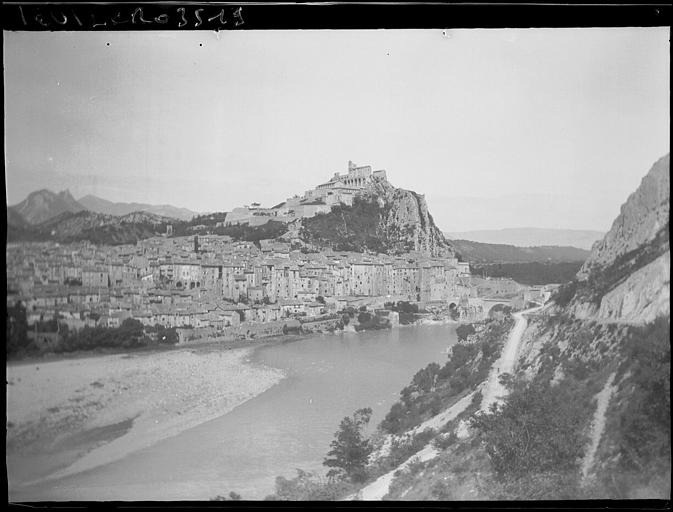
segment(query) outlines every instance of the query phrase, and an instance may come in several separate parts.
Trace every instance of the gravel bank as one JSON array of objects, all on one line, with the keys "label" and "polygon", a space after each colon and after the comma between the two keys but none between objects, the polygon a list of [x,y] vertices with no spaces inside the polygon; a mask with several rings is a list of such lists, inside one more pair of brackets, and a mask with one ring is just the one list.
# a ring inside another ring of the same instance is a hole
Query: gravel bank
[{"label": "gravel bank", "polygon": [[219,350],[191,348],[164,352],[103,356],[7,366],[7,459],[10,488],[47,478],[57,478],[94,468],[122,458],[131,453],[222,415],[274,385],[284,377],[280,370],[252,365],[247,361],[252,349]]}]

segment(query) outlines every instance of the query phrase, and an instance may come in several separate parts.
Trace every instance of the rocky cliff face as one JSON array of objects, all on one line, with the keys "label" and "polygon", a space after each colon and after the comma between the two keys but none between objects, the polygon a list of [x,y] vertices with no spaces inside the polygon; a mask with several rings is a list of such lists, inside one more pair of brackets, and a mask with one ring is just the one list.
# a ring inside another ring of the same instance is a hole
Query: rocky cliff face
[{"label": "rocky cliff face", "polygon": [[396,188],[384,179],[373,179],[366,193],[377,201],[384,212],[380,222],[381,231],[388,234],[396,232],[399,243],[413,246],[413,250],[420,251],[433,256],[453,256],[454,252],[453,246],[446,240],[442,232],[437,228],[430,213],[424,196],[412,191]]},{"label": "rocky cliff face", "polygon": [[578,292],[569,306],[569,311],[578,318],[639,324],[653,321],[657,316],[670,315],[670,251],[668,230],[670,215],[670,193],[669,154],[657,162],[643,179],[640,186],[627,200],[611,229],[602,240],[595,244],[591,254],[578,274],[579,286]]},{"label": "rocky cliff face", "polygon": [[620,213],[613,223],[612,227],[603,239],[594,244],[591,254],[578,274],[580,280],[586,280],[591,273],[607,267],[619,257],[644,245],[655,238],[660,229],[669,222],[670,214],[670,153],[657,161],[643,179],[639,187],[622,206]]}]

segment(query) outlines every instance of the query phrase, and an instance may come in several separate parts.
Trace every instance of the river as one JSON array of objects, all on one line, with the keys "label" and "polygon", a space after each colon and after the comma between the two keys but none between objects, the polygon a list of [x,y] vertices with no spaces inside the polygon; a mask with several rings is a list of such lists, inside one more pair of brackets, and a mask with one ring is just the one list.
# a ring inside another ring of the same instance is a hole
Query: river
[{"label": "river", "polygon": [[275,476],[293,477],[296,468],[323,472],[322,461],[341,419],[362,407],[372,407],[373,413],[370,430],[381,421],[404,387],[418,370],[431,362],[443,362],[446,358],[445,349],[456,341],[455,327],[450,325],[403,327],[399,329],[332,335],[317,335],[294,341],[258,347],[251,357],[251,363],[282,369],[287,375],[280,383],[221,417],[203,424],[104,466],[58,480],[42,482],[33,499],[64,500],[205,500],[234,491],[246,499],[262,499],[273,492]]}]

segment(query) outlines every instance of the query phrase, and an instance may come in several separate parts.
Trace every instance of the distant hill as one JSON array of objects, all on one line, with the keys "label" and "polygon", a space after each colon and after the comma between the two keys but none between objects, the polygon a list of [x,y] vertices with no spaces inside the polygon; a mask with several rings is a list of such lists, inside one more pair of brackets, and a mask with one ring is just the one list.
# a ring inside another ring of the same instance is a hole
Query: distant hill
[{"label": "distant hill", "polygon": [[65,212],[75,213],[86,209],[75,200],[68,190],[66,190],[56,193],[46,189],[42,189],[29,194],[26,199],[16,205],[9,207],[7,211],[12,210],[18,214],[29,224],[35,225],[55,217]]},{"label": "distant hill", "polygon": [[545,263],[576,262],[584,262],[589,255],[589,251],[574,247],[551,246],[529,247],[517,247],[513,245],[480,243],[466,240],[452,240],[454,247],[464,260],[476,263],[530,263],[534,262]]},{"label": "distant hill", "polygon": [[451,240],[464,240],[492,244],[507,244],[522,247],[545,246],[567,246],[590,250],[594,242],[603,238],[604,232],[585,230],[549,229],[541,228],[508,228],[497,230],[482,230],[462,232],[445,232],[444,235]]},{"label": "distant hill", "polygon": [[562,283],[571,280],[591,252],[574,247],[547,246],[535,247],[517,247],[512,245],[496,244],[489,244],[464,240],[452,240],[452,244],[463,260],[469,261],[473,274],[494,277],[506,277],[514,280],[521,284],[532,285],[540,285],[552,283]]},{"label": "distant hill", "polygon": [[112,245],[134,243],[140,240],[165,233],[167,224],[174,225],[177,220],[145,212],[134,212],[124,216],[114,216],[84,210],[79,212],[64,212],[57,216],[39,224],[22,226],[14,225],[8,230],[7,241],[53,241],[66,243],[86,240],[95,243]]},{"label": "distant hill", "polygon": [[88,195],[77,200],[82,206],[91,211],[111,215],[122,216],[134,212],[143,211],[165,217],[169,217],[182,220],[189,220],[198,214],[185,208],[181,208],[170,205],[153,205],[141,203],[136,203],[112,202],[93,195]]},{"label": "distant hill", "polygon": [[12,208],[8,207],[7,210],[7,225],[15,227],[27,227],[29,224],[23,217],[22,215]]},{"label": "distant hill", "polygon": [[17,212],[14,209],[7,207],[7,225],[6,240],[8,241],[21,239],[23,233],[28,229],[30,229],[30,224]]}]

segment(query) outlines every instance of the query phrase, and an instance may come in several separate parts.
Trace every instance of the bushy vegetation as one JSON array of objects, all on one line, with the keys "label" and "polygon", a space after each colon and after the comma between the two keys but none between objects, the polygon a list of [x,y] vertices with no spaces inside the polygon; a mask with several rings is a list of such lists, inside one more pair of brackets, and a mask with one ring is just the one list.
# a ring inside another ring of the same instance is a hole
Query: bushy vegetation
[{"label": "bushy vegetation", "polygon": [[276,478],[274,494],[266,497],[266,500],[297,501],[336,501],[346,496],[355,490],[355,485],[343,480],[333,479],[326,479],[312,473],[297,469],[297,476],[291,479],[280,476]]},{"label": "bushy vegetation", "polygon": [[228,496],[225,496],[219,495],[214,498],[213,498],[209,501],[239,501],[242,499],[241,495],[233,491],[231,491]]},{"label": "bushy vegetation", "polygon": [[473,334],[476,332],[472,324],[460,324],[456,329],[457,337],[459,341],[466,341],[469,335]]},{"label": "bushy vegetation", "polygon": [[566,380],[562,386],[553,386],[549,382],[536,379],[531,382],[513,380],[508,381],[509,394],[502,405],[493,404],[489,413],[476,415],[471,422],[485,446],[496,474],[503,479],[517,480],[523,477],[551,472],[561,473],[576,470],[583,454],[586,441],[583,430],[593,411],[590,394],[580,385],[573,381]]},{"label": "bushy vegetation", "polygon": [[342,205],[337,205],[328,213],[320,214],[302,220],[302,227],[300,233],[301,238],[308,243],[331,248],[338,251],[373,252],[382,253],[387,252],[386,240],[381,235],[379,227],[382,218],[383,212],[376,202],[356,197],[352,206]]},{"label": "bushy vegetation", "polygon": [[373,315],[368,312],[360,312],[358,315],[358,319],[359,325],[356,325],[355,327],[357,331],[368,330],[373,330],[390,328],[391,324],[388,318],[377,315]]},{"label": "bushy vegetation", "polygon": [[[274,239],[279,237],[288,231],[287,225],[279,221],[272,220],[259,226],[251,226],[247,224],[240,224],[228,226],[210,227],[206,230],[208,234],[224,235],[229,236],[235,241],[247,241],[256,242],[267,239]],[[194,233],[188,230],[189,226],[180,226],[180,230],[174,227],[174,236],[182,236]],[[196,219],[190,223],[191,226],[195,225]]]},{"label": "bushy vegetation", "polygon": [[454,429],[449,432],[438,436],[433,440],[433,445],[436,449],[441,450],[445,450],[453,445],[457,442],[458,438]]},{"label": "bushy vegetation", "polygon": [[493,319],[486,322],[483,330],[478,334],[480,342],[468,345],[458,344],[453,345],[449,360],[442,366],[432,363],[415,374],[410,384],[401,391],[399,400],[392,407],[381,423],[380,428],[387,433],[396,434],[409,430],[426,419],[437,414],[446,408],[451,400],[467,390],[473,388],[487,378],[490,367],[496,359],[512,325],[511,316],[501,321]]},{"label": "bushy vegetation", "polygon": [[428,428],[411,436],[406,436],[402,438],[397,438],[392,441],[388,455],[381,461],[377,473],[384,473],[393,469],[409,459],[421,450],[436,436],[436,432],[432,429]]},{"label": "bushy vegetation", "polygon": [[664,486],[668,475],[668,492],[670,492],[671,442],[670,375],[670,317],[661,317],[647,326],[631,328],[624,345],[623,362],[618,371],[617,379],[622,378],[618,395],[629,399],[617,402],[618,408],[606,428],[613,441],[616,452],[620,454],[616,468],[610,477],[604,476],[605,483],[611,487],[616,497],[624,497],[620,494],[627,488],[650,484],[664,477]]},{"label": "bushy vegetation", "polygon": [[[79,350],[89,350],[101,348],[115,348],[132,349],[145,347],[151,345],[172,345],[178,342],[177,331],[173,328],[167,329],[160,325],[148,328],[147,332],[141,323],[137,320],[128,317],[118,328],[87,327],[75,332],[65,332],[60,345],[55,348],[54,352],[71,352]],[[146,334],[150,332],[156,333],[156,341]]]},{"label": "bushy vegetation", "polygon": [[[386,206],[381,207],[375,199],[364,197],[355,197],[352,206],[342,205],[335,205],[330,212],[303,219],[299,237],[307,243],[322,247],[329,247],[337,251],[370,252],[392,254],[401,254],[414,250],[413,234],[414,226],[408,226],[401,228],[394,226],[383,227],[382,222],[388,212]],[[424,229],[423,222],[420,227]]]},{"label": "bushy vegetation", "polygon": [[411,324],[417,320],[419,312],[419,308],[417,304],[413,304],[407,301],[398,301],[397,303],[389,302],[384,304],[385,307],[393,311],[398,312],[399,316],[399,321],[401,325],[406,325]]},{"label": "bushy vegetation", "polygon": [[494,263],[490,264],[480,263],[471,263],[471,270],[474,275],[484,275],[490,277],[501,277],[510,278],[521,284],[530,285],[539,285],[559,283],[564,283],[573,279],[582,266],[582,261],[575,262],[563,262],[543,263],[539,262],[519,263]]},{"label": "bushy vegetation", "polygon": [[575,295],[577,290],[578,284],[577,280],[573,280],[568,282],[561,285],[556,291],[552,297],[552,299],[558,306],[565,307],[571,302]]},{"label": "bushy vegetation", "polygon": [[[490,413],[477,416],[471,421],[489,458],[497,479],[488,490],[489,499],[510,499],[630,498],[642,495],[664,497],[670,496],[671,445],[670,440],[670,320],[667,316],[643,327],[604,325],[562,317],[547,320],[549,326],[556,334],[540,349],[538,369],[531,382],[511,376],[503,381],[510,391],[502,405],[493,407]],[[614,370],[616,390],[611,398],[601,442],[593,467],[597,478],[582,483],[579,467],[588,445],[587,432],[596,408],[594,397],[605,386],[606,376]],[[566,342],[565,349],[558,346],[558,336]],[[558,369],[562,369],[560,381],[555,377]]]},{"label": "bushy vegetation", "polygon": [[[145,327],[137,320],[129,318],[124,320],[118,328],[94,327],[85,327],[77,331],[70,331],[66,324],[60,324],[55,320],[38,322],[38,332],[58,333],[60,341],[49,347],[49,351],[56,353],[69,353],[81,350],[112,349],[135,349],[155,345],[173,345],[179,341],[176,328],[166,328],[158,324],[152,327]],[[25,307],[18,303],[7,309],[7,335],[6,340],[7,358],[14,359],[40,354],[42,351],[28,335]]]}]

